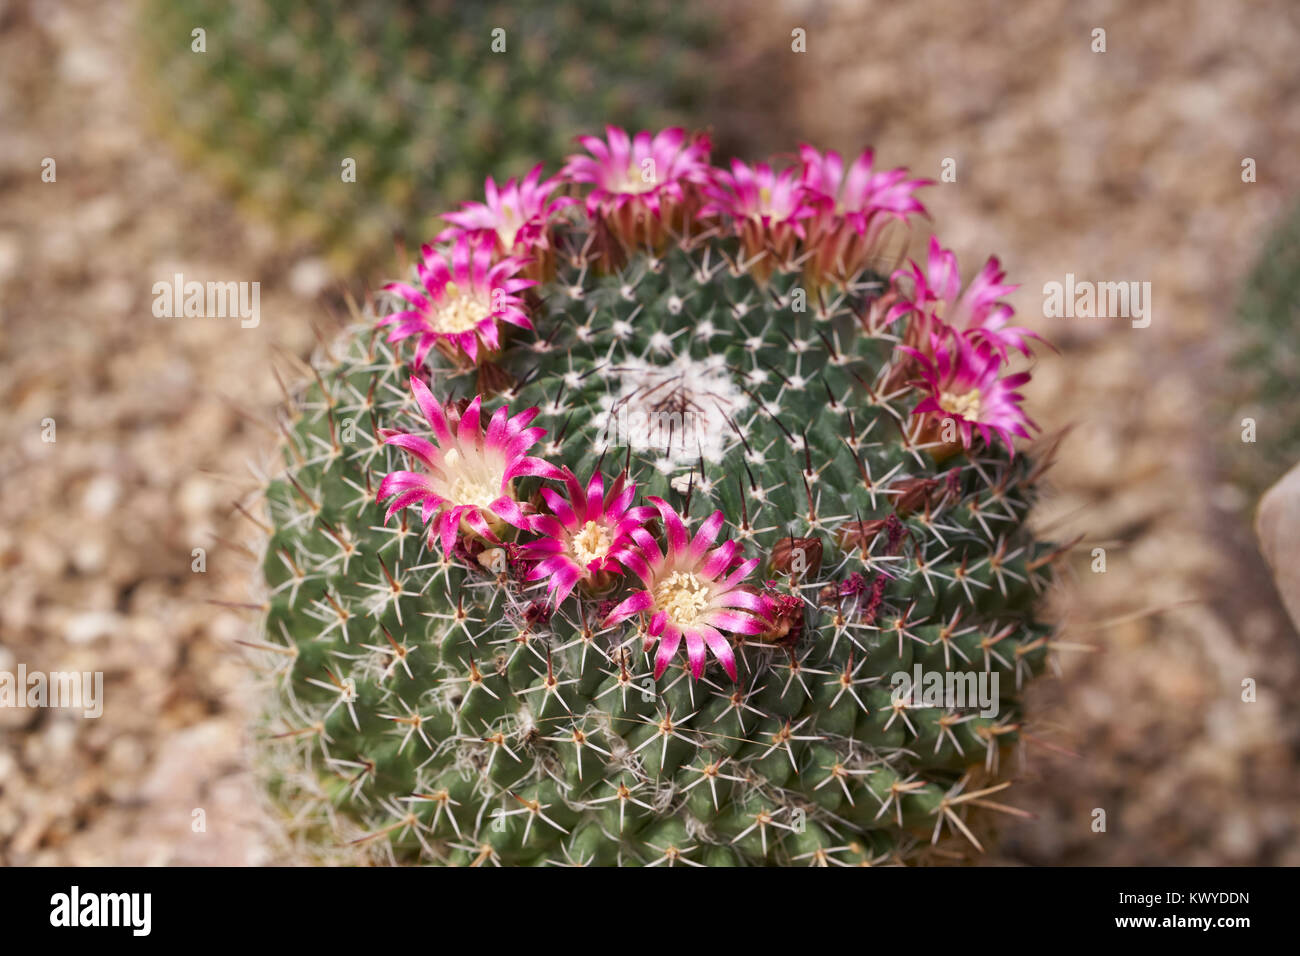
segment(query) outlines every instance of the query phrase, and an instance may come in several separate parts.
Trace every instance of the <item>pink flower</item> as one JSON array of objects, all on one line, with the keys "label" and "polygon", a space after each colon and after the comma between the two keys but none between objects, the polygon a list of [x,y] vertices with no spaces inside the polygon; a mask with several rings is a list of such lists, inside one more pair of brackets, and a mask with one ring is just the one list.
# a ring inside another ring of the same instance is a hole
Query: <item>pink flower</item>
[{"label": "pink flower", "polygon": [[1028,371],[999,378],[1003,359],[985,343],[973,343],[963,334],[948,330],[931,336],[932,357],[907,346],[898,347],[918,361],[923,383],[930,393],[913,410],[914,415],[933,414],[940,419],[952,419],[958,427],[965,447],[971,447],[974,429],[978,429],[986,444],[992,444],[991,433],[996,432],[1011,453],[1015,453],[1012,436],[1030,437],[1026,427],[1038,428],[1020,407],[1023,397],[1016,389],[1031,380]]},{"label": "pink flower", "polygon": [[707,136],[699,135],[688,141],[682,128],[668,128],[653,136],[645,130],[631,138],[620,128],[609,126],[606,130],[607,142],[595,136],[582,136],[577,140],[591,155],[576,154],[569,157],[560,175],[571,182],[590,184],[594,187],[585,199],[588,215],[602,217],[623,240],[630,244],[654,240],[659,234],[660,222],[671,218],[672,210],[687,203],[689,188],[707,182],[709,173],[708,154],[711,145]]},{"label": "pink flower", "polygon": [[738,544],[731,540],[713,548],[724,521],[722,511],[714,511],[691,540],[680,517],[663,499],[649,497],[664,523],[668,551],[662,553],[653,537],[642,528],[631,531],[638,550],[626,552],[620,560],[644,582],[646,588],[629,597],[611,611],[602,626],[608,626],[645,611],[651,614],[648,635],[659,640],[654,673],[656,679],[663,673],[684,639],[692,677],[699,679],[704,669],[707,647],[733,680],[737,679],[735,655],[723,631],[749,635],[762,634],[769,622],[762,620],[768,606],[760,595],[738,587],[760,562],[757,558],[737,563]]},{"label": "pink flower", "polygon": [[393,342],[417,335],[416,366],[420,366],[431,347],[441,342],[464,352],[473,361],[477,361],[480,343],[493,352],[501,347],[499,321],[527,329],[533,328],[517,292],[536,284],[535,280],[518,277],[518,271],[527,264],[524,258],[508,257],[494,262],[494,236],[486,234],[460,234],[450,251],[450,261],[427,244],[422,249],[422,259],[416,266],[421,288],[401,281],[384,285],[384,290],[399,295],[409,307],[382,317],[377,324],[394,326],[386,341]]},{"label": "pink flower", "polygon": [[650,507],[629,507],[635,496],[635,486],[620,475],[606,493],[600,472],[592,474],[585,491],[572,471],[565,468],[562,473],[568,499],[548,488],[541,489],[541,494],[553,514],[533,516],[529,529],[542,537],[526,546],[524,558],[537,562],[526,578],[530,581],[549,579],[548,596],[558,606],[580,581],[597,582],[610,575],[623,573],[624,554],[635,545],[631,534],[655,514]]},{"label": "pink flower", "polygon": [[577,201],[567,196],[551,198],[550,194],[562,183],[558,176],[541,182],[542,164],[538,163],[520,183],[512,177],[499,188],[490,176],[485,181],[486,203],[464,202],[460,211],[444,214],[443,218],[453,225],[438,235],[434,241],[443,242],[455,240],[467,233],[475,237],[486,233],[494,237],[498,253],[531,256],[535,248],[547,246],[547,224],[554,215]]},{"label": "pink flower", "polygon": [[752,220],[766,226],[787,225],[799,235],[804,235],[799,222],[816,214],[819,207],[807,200],[805,190],[795,168],[787,168],[777,175],[768,164],[761,163],[751,166],[733,158],[730,172],[713,168],[711,177],[704,190],[708,200],[700,212],[726,215],[737,221]]},{"label": "pink flower", "polygon": [[888,224],[893,221],[905,222],[911,213],[925,214],[926,210],[913,194],[916,189],[932,182],[925,179],[909,179],[905,168],[877,172],[873,170],[874,153],[868,148],[853,162],[846,174],[842,157],[835,151],[820,152],[805,143],[799,150],[803,166],[802,181],[810,201],[818,204],[820,213],[809,239],[809,246],[815,250],[814,267],[818,273],[852,275],[865,266]]},{"label": "pink flower", "polygon": [[420,378],[410,378],[412,392],[437,441],[394,430],[382,431],[384,443],[405,449],[424,467],[424,472],[398,471],[385,475],[376,496],[379,502],[395,495],[386,512],[385,521],[402,508],[419,502],[432,541],[436,529],[443,552],[452,553],[457,531],[462,526],[492,542],[499,543],[496,533],[507,524],[526,529],[529,520],[514,497],[513,479],[525,476],[559,478],[560,470],[548,463],[524,454],[547,432],[539,427],[527,427],[540,411],[533,407],[511,418],[506,407],[498,408],[483,431],[480,412],[482,396],[476,396],[461,415],[454,433],[445,413]]},{"label": "pink flower", "polygon": [[805,236],[803,221],[818,215],[820,207],[815,201],[811,201],[796,169],[789,168],[776,175],[769,165],[761,163],[751,167],[733,158],[730,173],[714,168],[710,181],[703,187],[707,202],[700,209],[700,216],[718,215],[730,218],[741,238],[746,257],[751,258],[766,250],[780,263],[787,263],[793,255],[797,241]]},{"label": "pink flower", "polygon": [[911,194],[919,187],[931,184],[929,179],[908,179],[908,172],[904,167],[873,173],[873,151],[867,148],[853,163],[845,176],[842,158],[838,152],[828,151],[823,155],[810,145],[804,144],[800,148],[800,157],[803,164],[803,183],[810,193],[824,201],[826,213],[843,217],[860,234],[864,234],[872,227],[873,221],[880,213],[888,213],[902,220],[912,213],[925,214],[924,206]]},{"label": "pink flower", "polygon": [[914,289],[910,298],[905,298],[889,311],[888,322],[913,311],[918,325],[918,340],[925,342],[932,332],[941,332],[944,325],[968,334],[972,340],[986,343],[1005,358],[1009,348],[1015,348],[1028,355],[1027,338],[1041,338],[1030,330],[1007,325],[1014,312],[1010,306],[998,300],[1019,287],[1002,283],[1005,276],[996,257],[991,257],[962,293],[959,268],[954,252],[942,248],[936,237],[931,237],[926,268],[924,272],[916,262],[910,261],[910,270],[898,269],[892,279],[911,278]]}]

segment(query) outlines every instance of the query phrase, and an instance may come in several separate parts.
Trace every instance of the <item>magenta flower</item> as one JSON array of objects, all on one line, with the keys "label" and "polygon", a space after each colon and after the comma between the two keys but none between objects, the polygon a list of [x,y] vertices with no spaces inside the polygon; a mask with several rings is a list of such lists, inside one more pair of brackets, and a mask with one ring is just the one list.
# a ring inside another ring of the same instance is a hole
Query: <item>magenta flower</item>
[{"label": "magenta flower", "polygon": [[663,499],[649,497],[664,523],[668,546],[663,553],[652,536],[642,528],[630,532],[638,548],[621,556],[622,563],[641,578],[646,588],[629,597],[611,611],[602,626],[608,626],[645,611],[651,614],[648,634],[658,640],[654,677],[660,677],[684,640],[692,676],[698,679],[703,671],[707,647],[733,680],[738,679],[734,653],[722,630],[747,635],[761,634],[769,623],[763,620],[768,605],[759,594],[738,587],[759,563],[758,559],[737,562],[738,545],[732,540],[713,548],[724,521],[722,511],[714,511],[691,540],[680,516]]},{"label": "magenta flower", "polygon": [[963,333],[948,330],[943,334],[935,334],[931,341],[932,357],[907,346],[898,347],[918,361],[923,382],[929,393],[913,411],[914,415],[932,414],[941,419],[951,418],[959,428],[963,446],[970,448],[974,430],[978,429],[986,444],[992,444],[991,433],[997,433],[1011,453],[1015,453],[1012,436],[1030,437],[1026,427],[1038,428],[1020,407],[1023,397],[1016,389],[1031,380],[1028,371],[999,378],[1003,359],[987,344],[971,342]]},{"label": "magenta flower", "polygon": [[927,341],[932,332],[941,332],[944,325],[968,334],[973,341],[986,343],[1005,359],[1009,348],[1015,348],[1028,355],[1027,338],[1042,339],[1037,334],[1027,329],[1007,325],[1014,312],[1009,305],[999,300],[1019,286],[1002,283],[1005,276],[996,257],[991,257],[963,291],[956,257],[952,251],[943,249],[936,238],[932,237],[929,245],[927,267],[924,271],[912,260],[910,270],[898,269],[892,279],[911,278],[914,289],[910,298],[905,298],[891,309],[887,317],[889,321],[913,311],[918,319],[918,341]]},{"label": "magenta flower", "polygon": [[839,272],[850,275],[865,265],[887,225],[895,220],[905,222],[912,213],[926,214],[926,210],[913,194],[918,187],[930,184],[930,180],[909,178],[905,168],[877,172],[873,170],[873,150],[864,150],[845,173],[843,158],[835,150],[822,153],[805,144],[800,146],[800,157],[803,165],[802,178],[809,200],[819,205],[820,213],[808,242],[815,251],[815,269],[824,274]]},{"label": "magenta flower", "polygon": [[740,236],[747,259],[767,250],[780,262],[787,262],[793,254],[797,240],[805,237],[803,221],[819,214],[820,205],[811,201],[796,169],[789,168],[776,175],[769,165],[760,163],[752,167],[733,158],[731,173],[714,168],[710,181],[704,185],[706,201],[699,211],[701,216],[717,215],[729,218]]},{"label": "magenta flower", "polygon": [[383,290],[399,295],[409,307],[382,317],[377,324],[394,326],[386,341],[393,342],[418,335],[415,360],[418,367],[434,344],[445,343],[452,349],[460,348],[472,361],[477,361],[480,344],[493,352],[501,347],[499,321],[527,329],[534,328],[517,293],[537,283],[516,274],[527,264],[524,258],[508,257],[494,262],[494,237],[490,234],[460,234],[450,251],[450,261],[427,244],[422,249],[422,259],[416,266],[421,288],[402,282],[388,283]]},{"label": "magenta flower", "polygon": [[745,220],[752,220],[766,227],[785,225],[802,237],[803,231],[799,222],[816,214],[819,208],[807,199],[805,189],[795,168],[787,168],[777,175],[768,164],[760,163],[752,167],[733,158],[731,172],[715,168],[704,190],[708,200],[701,210],[701,214],[714,213],[729,216],[739,224]]},{"label": "magenta flower", "polygon": [[438,242],[452,241],[467,233],[476,238],[483,234],[492,235],[497,253],[531,256],[535,249],[547,247],[547,226],[551,218],[562,209],[577,202],[569,197],[551,197],[551,193],[562,183],[558,176],[541,182],[542,164],[538,163],[521,182],[511,177],[500,188],[490,176],[485,181],[486,203],[464,202],[460,211],[444,214],[443,218],[454,224],[435,237]]},{"label": "magenta flower", "polygon": [[904,168],[873,172],[873,150],[865,149],[845,174],[842,157],[835,151],[828,151],[823,155],[810,145],[804,144],[800,148],[800,156],[803,166],[803,183],[812,194],[822,200],[827,212],[843,217],[860,235],[868,232],[878,214],[885,212],[903,220],[911,213],[925,214],[925,208],[912,193],[919,187],[931,184],[930,179],[908,179],[908,171]]},{"label": "magenta flower", "polygon": [[600,472],[593,473],[585,490],[571,471],[565,467],[562,473],[568,499],[548,488],[541,489],[541,494],[553,514],[533,516],[529,529],[542,536],[526,546],[524,558],[537,562],[527,576],[528,581],[548,579],[548,598],[560,605],[580,581],[604,584],[608,576],[623,573],[625,554],[634,547],[632,532],[640,529],[655,513],[650,507],[629,507],[635,496],[635,486],[620,475],[606,493]]},{"label": "magenta flower", "polygon": [[437,441],[390,429],[382,432],[384,443],[405,449],[426,469],[422,472],[396,471],[384,476],[376,497],[379,502],[395,495],[386,512],[385,521],[402,508],[418,503],[422,506],[421,520],[428,525],[431,543],[436,530],[443,551],[451,554],[458,529],[462,527],[498,544],[497,533],[508,524],[525,530],[529,519],[514,497],[513,480],[525,476],[559,478],[560,470],[545,461],[524,455],[547,431],[538,427],[527,427],[540,411],[533,407],[511,418],[506,407],[497,408],[484,431],[480,413],[482,396],[476,396],[460,416],[454,433],[445,413],[420,378],[410,378],[412,392]]},{"label": "magenta flower", "polygon": [[645,130],[630,138],[624,130],[610,126],[606,128],[607,142],[595,136],[582,136],[577,140],[591,155],[570,155],[560,175],[571,182],[589,184],[594,187],[586,198],[586,210],[591,217],[600,216],[628,243],[655,239],[661,220],[670,218],[673,209],[686,203],[689,188],[707,181],[709,174],[708,155],[711,145],[707,136],[700,135],[688,140],[682,128],[668,128],[653,136]]}]

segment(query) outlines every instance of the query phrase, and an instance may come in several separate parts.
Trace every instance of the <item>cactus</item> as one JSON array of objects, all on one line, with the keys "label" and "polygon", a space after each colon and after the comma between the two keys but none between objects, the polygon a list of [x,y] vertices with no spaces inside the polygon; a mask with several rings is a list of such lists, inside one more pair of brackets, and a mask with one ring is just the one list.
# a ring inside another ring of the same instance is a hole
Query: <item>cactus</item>
[{"label": "cactus", "polygon": [[[1238,305],[1238,319],[1233,340],[1232,375],[1226,388],[1229,447],[1235,449],[1227,461],[1229,475],[1246,491],[1251,502],[1300,460],[1300,416],[1290,398],[1300,374],[1300,348],[1296,333],[1300,304],[1300,209],[1293,209],[1272,233],[1242,289]],[[1246,418],[1254,421],[1253,435],[1249,435]]]},{"label": "cactus", "polygon": [[[708,140],[673,130],[631,137],[612,127],[551,179],[489,184],[487,202],[466,204],[403,282],[390,283],[351,333],[320,359],[285,422],[284,470],[267,488],[266,615],[260,653],[276,685],[264,723],[269,786],[306,846],[361,848],[375,861],[468,864],[840,864],[945,860],[979,847],[1002,788],[1023,717],[1021,687],[1044,667],[1053,632],[1033,611],[1060,548],[1033,538],[1024,522],[1041,469],[1011,445],[1032,430],[1008,365],[1034,336],[1012,325],[996,258],[962,289],[954,255],[934,242],[925,265],[877,272],[884,241],[923,208],[914,195],[923,181],[804,146],[794,167],[708,165]],[[933,696],[940,683],[971,697]],[[922,676],[913,692],[896,676]]]},{"label": "cactus", "polygon": [[[572,146],[572,136],[607,116],[636,124],[662,125],[687,119],[708,88],[706,49],[716,34],[698,5],[667,0],[566,0],[562,3],[431,0],[316,0],[308,4],[273,0],[145,0],[141,12],[144,61],[149,67],[143,85],[154,102],[158,122],[187,156],[245,199],[251,210],[274,222],[292,242],[322,248],[342,275],[391,255],[394,233],[418,240],[429,235],[429,212],[469,194],[484,174],[502,176],[540,159],[558,159]],[[344,181],[346,159],[355,162],[355,181]],[[195,52],[195,29],[203,29],[203,52]]]}]

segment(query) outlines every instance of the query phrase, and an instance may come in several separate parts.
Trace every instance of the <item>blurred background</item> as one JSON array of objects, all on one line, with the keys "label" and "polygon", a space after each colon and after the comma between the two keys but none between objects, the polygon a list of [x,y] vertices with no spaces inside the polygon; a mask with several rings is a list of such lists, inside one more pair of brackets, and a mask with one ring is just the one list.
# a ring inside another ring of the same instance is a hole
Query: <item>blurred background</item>
[{"label": "blurred background", "polygon": [[[957,174],[924,195],[942,237],[970,270],[995,253],[1021,288],[1011,298],[1020,319],[1060,349],[1039,351],[1028,407],[1047,432],[1067,431],[1036,523],[1059,541],[1083,537],[1052,601],[1070,649],[1032,692],[1033,724],[1010,801],[1035,816],[1004,827],[994,864],[1300,864],[1300,641],[1280,608],[1249,528],[1257,495],[1300,455],[1300,403],[1295,396],[1300,258],[1289,208],[1300,178],[1300,13],[1291,1],[1036,2],[805,0],[506,3],[0,0],[0,669],[104,671],[106,708],[99,720],[54,710],[0,709],[0,864],[254,864],[282,861],[249,773],[245,727],[252,685],[236,644],[251,625],[247,525],[234,504],[251,500],[278,438],[268,413],[282,395],[271,366],[308,354],[355,298],[397,272],[394,235],[416,244],[437,231],[437,212],[479,195],[483,175],[522,175],[536,158],[554,172],[576,131],[676,123],[713,130],[716,161],[793,150],[801,140],[850,152],[874,144],[879,161],[937,179],[947,159]],[[261,283],[261,323],[153,317],[152,285],[179,272],[188,278]],[[1042,285],[1070,273],[1083,280],[1151,282],[1154,321],[1042,317]],[[340,186],[339,156],[357,159],[357,183]],[[1260,442],[1241,442],[1244,415],[1258,419]],[[506,51],[488,59],[495,27],[505,29]],[[1107,810],[1107,832],[1092,832],[1093,809]],[[192,809],[205,809],[207,832],[191,831]],[[206,549],[206,572],[192,572],[193,548]],[[1106,549],[1106,573],[1093,572],[1095,547]],[[42,441],[43,420],[55,419],[57,441]],[[1257,700],[1241,701],[1246,678],[1257,682]]]}]

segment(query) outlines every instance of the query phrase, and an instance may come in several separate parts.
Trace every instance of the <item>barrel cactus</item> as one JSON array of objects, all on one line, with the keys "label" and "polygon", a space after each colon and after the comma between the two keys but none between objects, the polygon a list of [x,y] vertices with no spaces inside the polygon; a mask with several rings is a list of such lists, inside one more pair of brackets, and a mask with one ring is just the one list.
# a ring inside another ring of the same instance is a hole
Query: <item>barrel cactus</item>
[{"label": "barrel cactus", "polygon": [[608,117],[630,124],[665,124],[687,120],[709,88],[707,48],[717,37],[700,6],[676,0],[473,0],[368,0],[364,4],[341,0],[141,0],[143,86],[154,103],[159,125],[188,156],[300,244],[321,248],[342,273],[391,257],[394,232],[416,241],[426,238],[432,212],[471,193],[485,173],[501,178],[540,160],[561,158],[575,134]]},{"label": "barrel cactus", "polygon": [[468,864],[835,864],[948,860],[980,847],[1003,788],[1022,721],[1022,686],[1044,666],[1053,632],[1033,610],[1059,548],[1033,538],[1024,521],[1042,468],[1012,446],[1037,428],[1020,406],[1025,373],[1008,370],[1035,337],[1014,325],[996,258],[962,285],[954,255],[934,241],[923,265],[881,269],[881,245],[920,212],[920,179],[804,146],[791,166],[710,165],[708,139],[675,129],[632,136],[610,127],[548,179],[511,180],[453,214],[406,279],[386,285],[345,340],[323,352],[286,418],[283,470],[266,489],[265,634],[255,644],[276,680],[264,732],[268,785],[306,846],[361,849],[372,861]]}]

